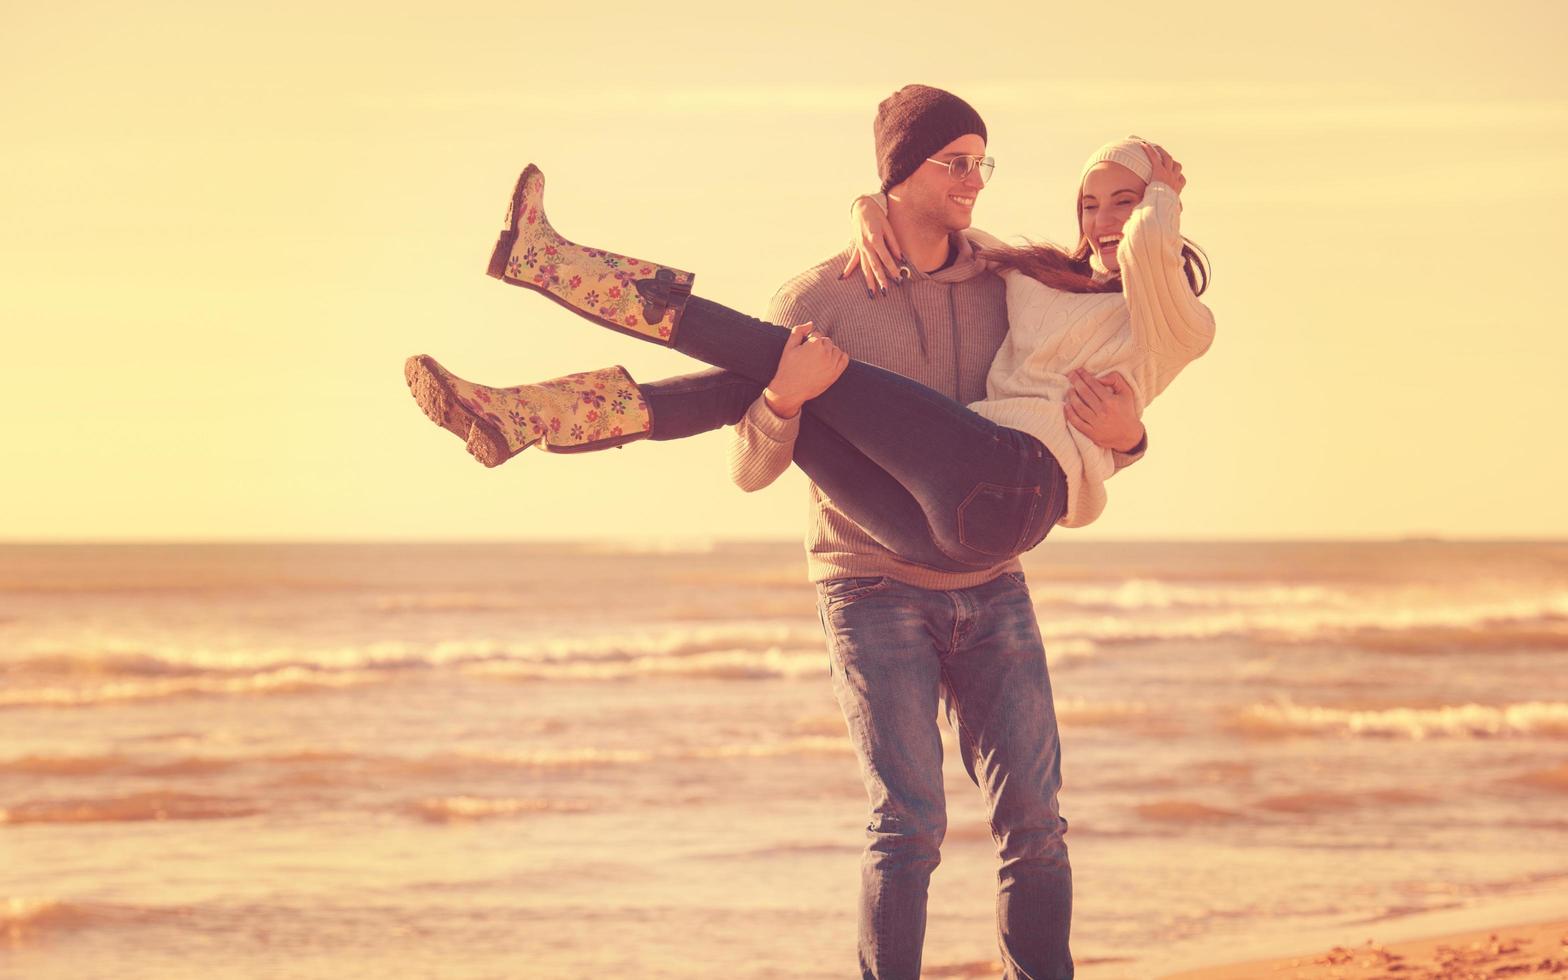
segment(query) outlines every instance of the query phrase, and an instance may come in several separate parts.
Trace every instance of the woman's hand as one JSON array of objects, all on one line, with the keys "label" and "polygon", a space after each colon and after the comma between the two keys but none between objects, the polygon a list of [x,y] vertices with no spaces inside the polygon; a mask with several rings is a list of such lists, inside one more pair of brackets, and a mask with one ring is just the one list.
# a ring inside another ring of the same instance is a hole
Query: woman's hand
[{"label": "woman's hand", "polygon": [[1143,150],[1149,158],[1152,170],[1150,182],[1163,182],[1172,188],[1179,196],[1186,182],[1186,178],[1182,174],[1182,165],[1177,162],[1161,147],[1143,140]]},{"label": "woman's hand", "polygon": [[847,367],[849,357],[826,337],[813,334],[813,325],[808,322],[793,327],[787,340],[775,375],[764,391],[764,399],[774,414],[782,418],[791,418],[798,414],[805,402],[819,395],[834,383]]},{"label": "woman's hand", "polygon": [[858,267],[867,287],[868,298],[873,298],[877,292],[886,297],[889,283],[903,284],[899,267],[906,257],[896,238],[886,213],[869,197],[861,196],[852,207],[852,240],[856,250],[845,266],[840,278],[847,278]]},{"label": "woman's hand", "polygon": [[1097,378],[1082,369],[1075,369],[1069,376],[1073,388],[1067,395],[1065,412],[1070,425],[1090,438],[1096,445],[1118,452],[1127,452],[1137,447],[1144,437],[1144,429],[1139,416],[1135,395],[1130,385],[1118,371]]}]

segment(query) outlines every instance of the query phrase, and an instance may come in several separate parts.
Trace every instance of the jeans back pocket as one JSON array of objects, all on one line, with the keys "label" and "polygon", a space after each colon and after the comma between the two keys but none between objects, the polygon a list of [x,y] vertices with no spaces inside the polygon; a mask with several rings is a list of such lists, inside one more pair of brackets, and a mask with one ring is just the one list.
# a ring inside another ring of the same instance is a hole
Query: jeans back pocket
[{"label": "jeans back pocket", "polygon": [[1042,504],[1039,486],[1011,487],[988,483],[978,483],[960,505],[957,512],[957,531],[960,543],[984,555],[1000,558],[1011,557],[1021,552],[1032,529],[1037,511]]}]

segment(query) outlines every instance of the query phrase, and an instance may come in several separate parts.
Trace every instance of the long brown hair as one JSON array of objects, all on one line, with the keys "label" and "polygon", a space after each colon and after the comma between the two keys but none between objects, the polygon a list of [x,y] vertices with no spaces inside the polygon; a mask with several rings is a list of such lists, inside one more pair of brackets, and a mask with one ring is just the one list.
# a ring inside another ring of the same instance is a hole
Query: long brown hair
[{"label": "long brown hair", "polygon": [[1096,281],[1088,259],[1089,247],[1085,239],[1077,251],[1071,253],[1053,244],[1032,242],[1022,246],[1004,246],[984,249],[983,257],[995,272],[1015,270],[1052,288],[1069,293],[1104,293],[1122,291],[1120,276],[1103,281]]},{"label": "long brown hair", "polygon": [[[1015,270],[1052,288],[1069,293],[1102,293],[1123,291],[1120,274],[1103,281],[1095,281],[1091,264],[1092,246],[1081,234],[1077,247],[1071,252],[1053,244],[1032,242],[1023,246],[1004,246],[986,249],[983,256],[996,272]],[[1183,271],[1195,296],[1200,296],[1207,290],[1211,277],[1208,257],[1202,248],[1184,237],[1181,254],[1184,262]],[[1081,196],[1078,205],[1078,226],[1082,227]]]}]

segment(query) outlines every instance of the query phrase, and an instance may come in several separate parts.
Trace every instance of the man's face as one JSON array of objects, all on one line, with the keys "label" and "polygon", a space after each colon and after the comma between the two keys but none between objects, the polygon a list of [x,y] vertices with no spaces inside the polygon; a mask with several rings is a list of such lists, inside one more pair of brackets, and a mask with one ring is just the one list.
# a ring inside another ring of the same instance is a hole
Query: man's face
[{"label": "man's face", "polygon": [[970,227],[972,212],[983,186],[978,168],[973,168],[966,178],[960,181],[951,177],[945,162],[962,155],[985,156],[986,142],[976,133],[957,138],[930,157],[942,163],[924,162],[904,181],[888,190],[890,199],[899,203],[907,214],[934,230],[946,234]]}]

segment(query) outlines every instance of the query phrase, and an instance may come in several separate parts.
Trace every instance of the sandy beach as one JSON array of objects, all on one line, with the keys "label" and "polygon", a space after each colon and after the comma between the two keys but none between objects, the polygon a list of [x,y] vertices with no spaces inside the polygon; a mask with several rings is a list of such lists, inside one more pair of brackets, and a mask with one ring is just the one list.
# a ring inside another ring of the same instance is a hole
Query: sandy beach
[{"label": "sandy beach", "polygon": [[1314,953],[1207,968],[1168,975],[1164,980],[1257,980],[1264,977],[1285,980],[1465,980],[1545,976],[1568,974],[1568,918],[1551,921],[1489,929],[1388,944],[1370,940],[1356,946],[1337,946]]},{"label": "sandy beach", "polygon": [[[0,976],[32,980],[428,976],[452,980],[634,976],[642,980],[819,980],[851,970],[867,799],[827,674],[826,651],[796,542],[663,550],[532,544],[0,546]],[[1074,880],[1073,951],[1081,980],[1140,980],[1239,962],[1195,977],[1473,977],[1530,975],[1568,957],[1560,923],[1541,932],[1485,927],[1568,919],[1568,670],[1568,549],[1561,544],[1063,543],[1025,562],[1056,692]],[[982,803],[943,725],[948,831],[930,891],[925,976],[996,978],[996,848]]]}]

